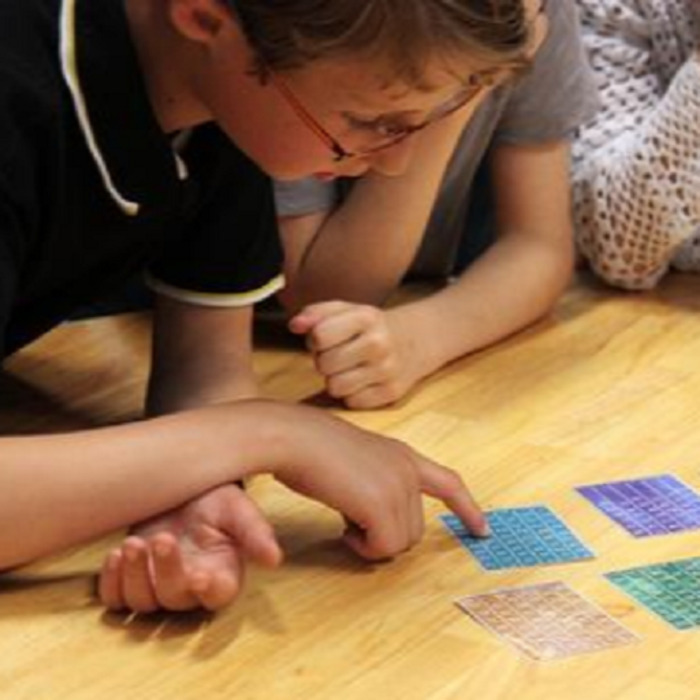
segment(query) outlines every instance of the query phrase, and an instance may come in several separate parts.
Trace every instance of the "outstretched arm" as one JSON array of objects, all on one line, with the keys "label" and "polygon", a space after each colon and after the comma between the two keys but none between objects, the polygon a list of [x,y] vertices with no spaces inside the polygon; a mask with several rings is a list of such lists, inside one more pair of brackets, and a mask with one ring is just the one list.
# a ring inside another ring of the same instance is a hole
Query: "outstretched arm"
[{"label": "outstretched arm", "polygon": [[[8,568],[164,512],[217,485],[243,477],[265,463],[258,439],[265,432],[264,409],[257,405],[235,405],[171,415],[124,425],[57,435],[0,438],[0,568]],[[273,456],[271,441],[265,451],[270,464],[282,459],[282,455]]]},{"label": "outstretched arm", "polygon": [[339,511],[360,529],[348,541],[361,555],[376,558],[391,556],[413,545],[420,537],[423,523],[419,496],[421,492],[443,500],[476,534],[484,532],[485,522],[457,474],[416,453],[403,443],[365,431],[322,411],[308,407],[258,400],[245,400],[238,403],[185,412],[132,424],[61,435],[0,438],[0,568],[9,568],[170,509],[215,486],[260,473],[269,473],[286,485]]}]

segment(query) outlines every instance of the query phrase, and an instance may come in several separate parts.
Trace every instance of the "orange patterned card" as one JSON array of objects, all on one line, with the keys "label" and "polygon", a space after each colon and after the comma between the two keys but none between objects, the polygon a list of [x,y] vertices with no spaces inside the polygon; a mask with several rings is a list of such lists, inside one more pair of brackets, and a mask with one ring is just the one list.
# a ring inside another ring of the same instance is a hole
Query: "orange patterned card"
[{"label": "orange patterned card", "polygon": [[464,597],[456,601],[458,606],[478,622],[505,639],[535,660],[553,660],[603,650],[636,642],[640,639],[599,608],[562,583],[557,582],[517,588],[499,590],[484,594]]}]

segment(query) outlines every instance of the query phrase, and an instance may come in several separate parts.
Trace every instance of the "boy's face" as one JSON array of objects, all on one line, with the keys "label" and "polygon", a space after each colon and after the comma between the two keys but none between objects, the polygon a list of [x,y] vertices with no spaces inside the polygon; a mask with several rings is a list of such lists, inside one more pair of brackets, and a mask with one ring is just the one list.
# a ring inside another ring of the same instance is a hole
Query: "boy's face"
[{"label": "boy's face", "polygon": [[254,76],[242,72],[235,76],[213,76],[206,102],[212,116],[231,139],[267,172],[279,179],[290,179],[312,175],[321,177],[354,176],[373,170],[389,175],[401,173],[409,162],[415,138],[410,132],[438,114],[468,101],[472,107],[478,103],[480,95],[472,89],[465,90],[464,85],[446,70],[436,69],[430,77],[431,90],[424,91],[398,84],[386,85],[372,61],[352,60],[317,61],[300,70],[272,76],[263,84]]},{"label": "boy's face", "polygon": [[[389,175],[402,173],[408,164],[416,137],[410,135],[394,143],[396,134],[405,136],[415,128],[451,112],[458,105],[464,117],[477,106],[485,92],[468,88],[460,77],[472,75],[484,68],[463,60],[447,65],[441,60],[427,66],[424,81],[431,89],[421,90],[385,81],[386,72],[378,62],[361,57],[316,61],[299,70],[273,75],[263,83],[251,70],[254,56],[235,19],[226,12],[217,16],[221,26],[202,42],[201,60],[192,74],[191,86],[204,114],[218,123],[224,132],[266,172],[279,179],[291,179],[313,175],[325,178],[360,175],[370,170]],[[181,0],[180,5],[206,7],[211,0]]]}]

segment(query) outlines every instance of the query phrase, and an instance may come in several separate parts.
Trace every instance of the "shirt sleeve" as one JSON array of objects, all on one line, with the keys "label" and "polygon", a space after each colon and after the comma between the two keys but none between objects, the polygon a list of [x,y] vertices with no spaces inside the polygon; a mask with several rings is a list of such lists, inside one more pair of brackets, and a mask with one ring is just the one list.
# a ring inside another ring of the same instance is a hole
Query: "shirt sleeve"
[{"label": "shirt sleeve", "polygon": [[549,27],[547,37],[539,50],[531,67],[516,83],[494,135],[495,143],[515,144],[544,142],[571,138],[576,128],[595,113],[599,105],[598,97],[593,75],[581,42],[578,12],[573,0],[551,0],[546,4]]},{"label": "shirt sleeve", "polygon": [[0,74],[0,101],[4,106],[0,118],[0,132],[2,139],[0,150],[0,360],[23,344],[24,340],[21,330],[16,327],[15,310],[18,303],[20,281],[24,264],[27,258],[31,232],[37,230],[40,218],[45,213],[35,199],[39,169],[35,155],[36,143],[41,143],[41,138],[25,115],[29,113],[37,114],[40,110],[36,104],[28,98],[29,93],[4,65]]},{"label": "shirt sleeve", "polygon": [[156,292],[187,302],[210,306],[226,307],[246,306],[262,300],[275,293],[283,285],[282,268],[282,252],[277,231],[272,186],[269,178],[212,124],[196,130],[183,154],[190,177],[196,185],[197,190],[190,218],[181,227],[179,235],[166,245],[166,252],[152,264],[147,274],[149,284]]},{"label": "shirt sleeve", "polygon": [[0,203],[0,360],[4,359],[7,349],[6,336],[17,285],[17,266],[4,235],[8,230],[10,219]]},{"label": "shirt sleeve", "polygon": [[324,182],[316,178],[310,177],[292,181],[275,181],[274,186],[275,201],[277,212],[280,217],[291,216],[300,216],[332,210],[338,202],[338,192],[334,182]]},{"label": "shirt sleeve", "polygon": [[603,105],[599,114],[582,128],[574,148],[574,212],[578,247],[598,274],[609,283],[629,289],[651,288],[664,275],[680,246],[691,238],[700,225],[700,200],[693,194],[700,191],[700,63],[691,58],[667,81],[664,74],[668,67],[654,48],[660,27],[653,27],[632,3],[626,3],[614,15],[603,3],[590,1],[586,5],[583,17],[586,44],[598,79]]}]

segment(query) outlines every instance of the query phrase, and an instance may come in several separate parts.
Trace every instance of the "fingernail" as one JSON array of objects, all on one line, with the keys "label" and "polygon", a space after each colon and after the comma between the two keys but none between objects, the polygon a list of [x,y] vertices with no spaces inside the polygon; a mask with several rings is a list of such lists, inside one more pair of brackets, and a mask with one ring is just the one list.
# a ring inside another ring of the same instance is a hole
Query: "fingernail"
[{"label": "fingernail", "polygon": [[198,578],[191,582],[191,588],[194,592],[201,593],[205,592],[208,587],[208,580],[202,578]]},{"label": "fingernail", "polygon": [[159,558],[166,558],[170,553],[170,548],[166,543],[159,542],[154,545],[154,554]]},{"label": "fingernail", "polygon": [[139,554],[138,550],[127,548],[124,552],[124,556],[127,560],[129,562],[133,563],[137,562],[139,558]]}]

